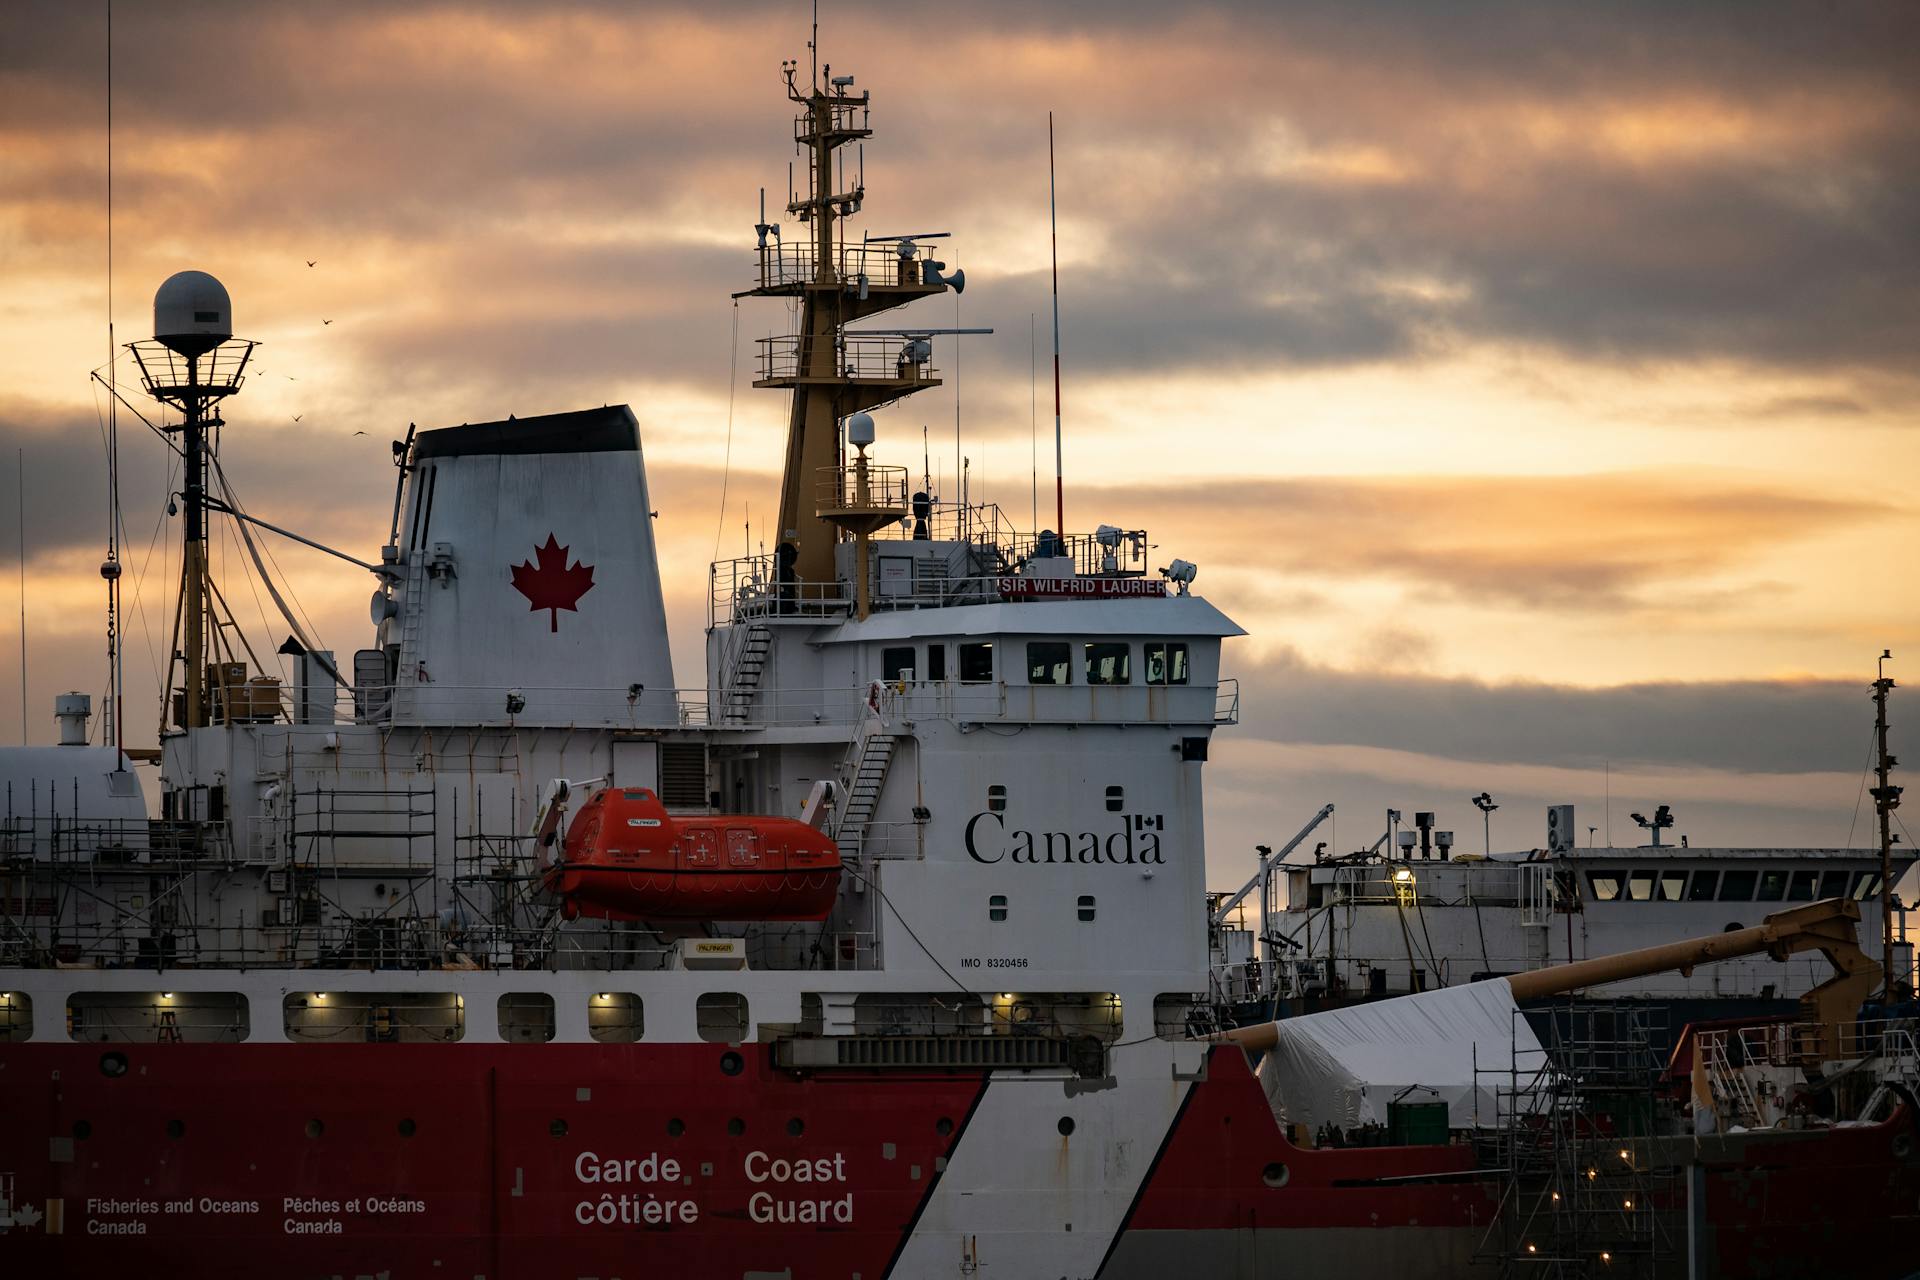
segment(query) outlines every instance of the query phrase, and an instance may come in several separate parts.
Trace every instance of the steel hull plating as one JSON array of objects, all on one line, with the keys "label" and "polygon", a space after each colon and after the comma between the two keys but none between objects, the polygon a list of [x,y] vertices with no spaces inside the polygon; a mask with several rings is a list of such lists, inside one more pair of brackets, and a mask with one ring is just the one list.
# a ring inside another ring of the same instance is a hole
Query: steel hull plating
[{"label": "steel hull plating", "polygon": [[[14,1225],[0,1237],[5,1272],[23,1276],[705,1276],[878,1277],[970,1274],[1150,1278],[1201,1265],[1217,1276],[1332,1273],[1408,1280],[1466,1274],[1494,1211],[1500,1183],[1459,1146],[1311,1152],[1287,1143],[1238,1050],[1215,1050],[1195,1072],[1164,1049],[1136,1063],[1131,1083],[970,1072],[801,1075],[775,1070],[763,1045],[550,1045],[544,1046],[12,1046],[0,1050],[8,1122],[0,1132],[0,1175]],[[1704,1252],[1725,1275],[1818,1276],[1905,1276],[1920,1187],[1910,1122],[1722,1143],[1702,1150],[1708,1225]],[[103,1057],[123,1054],[125,1074],[103,1073]],[[1685,1239],[1684,1205],[1673,1206],[1675,1239]]]}]

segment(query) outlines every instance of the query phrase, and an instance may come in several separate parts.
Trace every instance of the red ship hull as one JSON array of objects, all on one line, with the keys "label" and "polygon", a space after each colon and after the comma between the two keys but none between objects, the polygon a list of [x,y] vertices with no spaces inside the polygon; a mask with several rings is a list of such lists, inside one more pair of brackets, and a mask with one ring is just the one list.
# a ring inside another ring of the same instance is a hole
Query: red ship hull
[{"label": "red ship hull", "polygon": [[[993,1139],[968,1128],[991,1079],[982,1072],[799,1074],[775,1068],[765,1046],[548,1044],[539,1048],[477,1045],[255,1046],[1,1046],[0,1180],[17,1216],[0,1239],[0,1271],[17,1276],[407,1277],[702,1276],[880,1277],[890,1275],[956,1148]],[[1174,1267],[1247,1277],[1290,1271],[1408,1279],[1457,1275],[1483,1241],[1500,1186],[1461,1146],[1308,1151],[1286,1142],[1239,1050],[1220,1048],[1186,1097],[1099,1269],[1101,1277],[1162,1277]],[[1724,1275],[1898,1277],[1910,1272],[1920,1188],[1912,1122],[1754,1142],[1706,1173],[1708,1248]],[[999,1244],[1000,1274],[1019,1275],[1012,1250]],[[107,1053],[124,1055],[123,1075],[100,1070]],[[990,1262],[995,1245],[984,1229],[978,1247]]]}]

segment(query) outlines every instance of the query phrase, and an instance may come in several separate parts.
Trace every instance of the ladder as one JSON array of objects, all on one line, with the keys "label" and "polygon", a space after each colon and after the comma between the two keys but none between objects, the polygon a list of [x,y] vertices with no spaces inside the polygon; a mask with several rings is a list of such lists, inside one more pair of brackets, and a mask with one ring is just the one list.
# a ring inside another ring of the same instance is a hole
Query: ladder
[{"label": "ladder", "polygon": [[772,630],[764,624],[756,622],[750,625],[732,664],[722,690],[723,698],[722,716],[725,721],[738,722],[746,720],[752,697],[757,688],[772,647]]},{"label": "ladder", "polygon": [[872,820],[891,760],[897,735],[877,728],[857,739],[843,768],[845,800],[835,832],[835,839],[844,858],[857,862],[862,860],[867,830]]},{"label": "ladder", "polygon": [[400,601],[401,633],[395,672],[392,677],[394,688],[390,690],[386,702],[394,716],[415,712],[415,690],[421,682],[420,659],[420,644],[424,610],[426,573],[425,556],[417,549],[410,554],[406,572],[404,598]]},{"label": "ladder", "polygon": [[158,1018],[157,1043],[182,1044],[182,1037],[177,1024],[175,1010],[160,1010]]}]

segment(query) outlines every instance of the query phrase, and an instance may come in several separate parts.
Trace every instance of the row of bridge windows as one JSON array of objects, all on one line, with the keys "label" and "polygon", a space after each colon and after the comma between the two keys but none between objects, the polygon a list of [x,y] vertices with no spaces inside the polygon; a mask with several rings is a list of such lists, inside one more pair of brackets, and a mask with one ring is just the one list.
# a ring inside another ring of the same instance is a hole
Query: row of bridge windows
[{"label": "row of bridge windows", "polygon": [[1881,889],[1879,872],[1870,870],[1794,868],[1728,869],[1642,868],[1593,869],[1588,872],[1589,889],[1595,901],[1718,901],[1801,902],[1840,897],[1864,901],[1876,899]]},{"label": "row of bridge windows", "polygon": [[[1087,685],[1128,685],[1134,683],[1134,642],[1125,641],[1079,642],[1048,640],[1025,643],[1027,683],[1037,685],[1074,684],[1076,674]],[[885,647],[882,651],[882,677],[886,682],[948,680],[948,646],[940,642],[922,646],[906,645]],[[1150,685],[1187,685],[1190,681],[1190,657],[1187,643],[1152,641],[1139,644],[1141,682]],[[958,680],[962,683],[987,683],[995,679],[994,643],[981,641],[958,644]]]}]

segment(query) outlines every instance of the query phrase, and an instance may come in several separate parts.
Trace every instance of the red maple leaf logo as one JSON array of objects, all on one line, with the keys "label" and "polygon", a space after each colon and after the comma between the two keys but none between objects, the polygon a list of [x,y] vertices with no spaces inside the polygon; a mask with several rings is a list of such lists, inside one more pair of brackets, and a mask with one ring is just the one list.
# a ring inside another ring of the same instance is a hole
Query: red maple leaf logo
[{"label": "red maple leaf logo", "polygon": [[594,586],[592,566],[584,566],[576,561],[570,568],[566,567],[568,547],[559,545],[551,532],[544,545],[536,547],[537,568],[534,563],[524,562],[511,568],[512,586],[530,600],[530,611],[549,609],[551,630],[557,633],[557,612],[561,609],[577,611],[577,601]]}]

